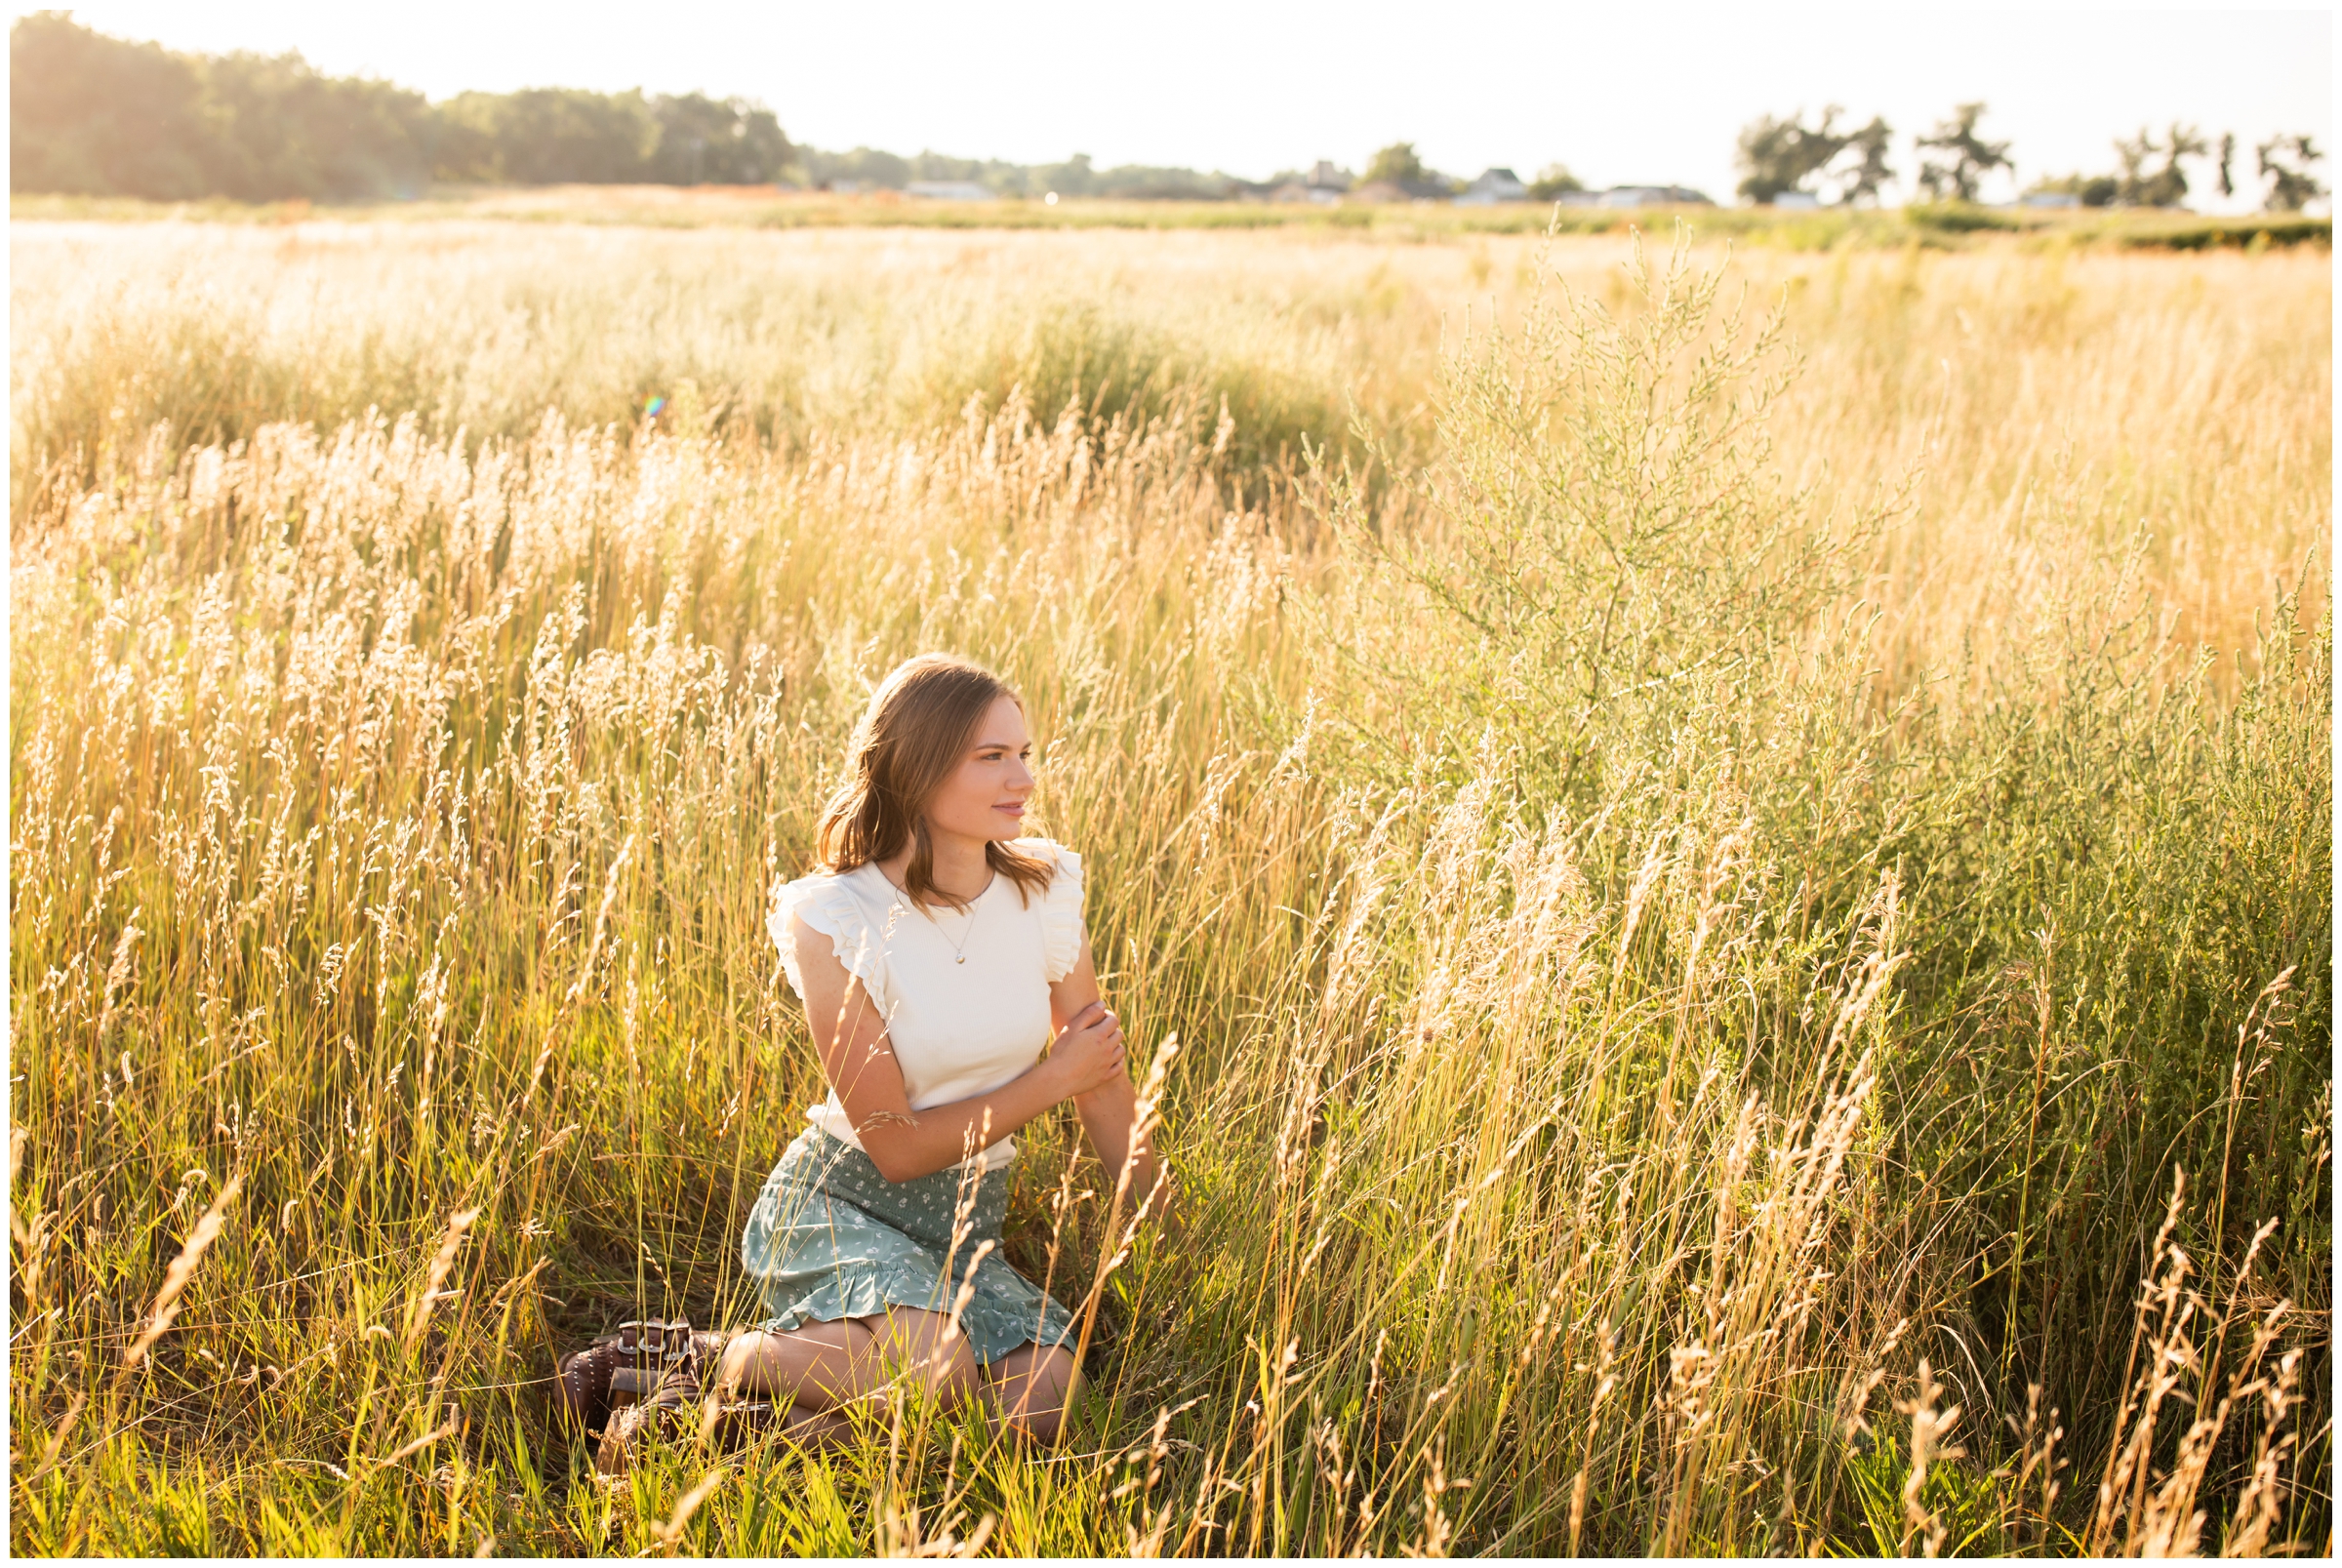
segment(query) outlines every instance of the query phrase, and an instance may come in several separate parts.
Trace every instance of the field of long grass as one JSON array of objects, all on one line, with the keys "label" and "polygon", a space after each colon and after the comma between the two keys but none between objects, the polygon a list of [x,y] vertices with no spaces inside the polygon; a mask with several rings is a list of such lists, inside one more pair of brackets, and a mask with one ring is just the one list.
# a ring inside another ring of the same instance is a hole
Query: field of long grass
[{"label": "field of long grass", "polygon": [[44,223],[80,221],[298,224],[324,219],[394,225],[486,219],[544,224],[670,228],[712,226],[771,230],[860,228],[978,231],[1279,230],[1398,244],[1487,236],[1628,234],[1689,220],[1710,236],[1806,251],[1912,245],[1950,250],[2013,234],[2037,248],[2095,247],[2189,251],[2309,246],[2331,252],[2332,219],[2281,212],[2213,218],[2180,211],[2111,209],[2053,210],[1991,208],[1954,202],[1884,209],[1667,206],[1629,208],[1525,202],[1476,207],[1426,200],[1390,203],[1280,204],[1249,200],[1074,199],[1053,204],[1026,198],[969,201],[913,198],[888,189],[849,195],[750,186],[573,185],[435,188],[416,199],[314,205],[305,198],[257,204],[218,198],[190,202],[69,195],[11,195],[13,220]]},{"label": "field of long grass", "polygon": [[[336,223],[16,224],[12,233],[10,1546],[16,1552],[1026,1553],[2326,1551],[2331,1523],[2331,258],[2014,249],[1635,253],[1618,237],[1392,243],[1341,231],[986,233]],[[1184,1228],[1128,1236],[1069,1111],[1030,1129],[1006,1235],[1013,1262],[1100,1311],[1085,1403],[1054,1452],[896,1394],[838,1451],[669,1445],[606,1486],[548,1418],[554,1355],[637,1311],[741,1321],[740,1224],[821,1074],[761,926],[771,884],[799,872],[849,725],[878,673],[936,647],[993,663],[1028,696],[1048,830],[1089,858],[1092,942],[1159,1095]]]}]

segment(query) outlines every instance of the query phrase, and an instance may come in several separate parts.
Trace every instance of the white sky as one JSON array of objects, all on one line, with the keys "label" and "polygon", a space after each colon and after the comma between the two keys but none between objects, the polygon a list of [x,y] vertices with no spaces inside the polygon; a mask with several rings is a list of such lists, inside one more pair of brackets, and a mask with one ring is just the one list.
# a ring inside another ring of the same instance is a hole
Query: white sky
[{"label": "white sky", "polygon": [[[2002,11],[1878,4],[1834,10],[1635,10],[1461,0],[1286,4],[1196,0],[1148,6],[1050,3],[638,3],[409,0],[394,6],[333,5],[311,0],[118,0],[72,7],[85,24],[187,50],[296,50],[330,73],[376,73],[431,95],[549,85],[752,96],[772,106],[791,139],[829,149],[857,145],[1043,163],[1086,151],[1099,163],[1182,164],[1256,178],[1328,157],[1359,169],[1378,145],[1409,139],[1432,166],[1466,175],[1502,163],[1525,176],[1560,160],[1591,184],[1677,181],[1730,199],[1734,136],[1754,116],[1842,103],[1857,123],[1880,112],[1894,125],[1905,190],[1917,167],[1908,141],[1963,100],[1987,101],[1986,136],[2012,141],[2019,176],[2112,169],[2111,138],[2178,119],[2240,138],[2240,178],[2250,180],[2253,142],[2280,132],[2309,132],[2330,146],[2334,52],[2331,11],[2120,8]],[[2223,207],[2205,176],[2193,178],[2198,207]]]}]

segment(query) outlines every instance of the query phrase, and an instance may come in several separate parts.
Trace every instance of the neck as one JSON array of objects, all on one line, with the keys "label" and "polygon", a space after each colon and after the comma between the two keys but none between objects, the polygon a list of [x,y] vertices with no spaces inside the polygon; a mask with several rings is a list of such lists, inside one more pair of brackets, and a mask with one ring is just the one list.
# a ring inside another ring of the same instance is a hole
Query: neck
[{"label": "neck", "polygon": [[[963,901],[972,901],[984,893],[993,874],[986,857],[987,839],[937,830],[931,826],[929,832],[932,862],[931,880],[936,890]],[[900,852],[879,862],[880,868],[900,888],[910,859],[910,847],[908,843]]]}]

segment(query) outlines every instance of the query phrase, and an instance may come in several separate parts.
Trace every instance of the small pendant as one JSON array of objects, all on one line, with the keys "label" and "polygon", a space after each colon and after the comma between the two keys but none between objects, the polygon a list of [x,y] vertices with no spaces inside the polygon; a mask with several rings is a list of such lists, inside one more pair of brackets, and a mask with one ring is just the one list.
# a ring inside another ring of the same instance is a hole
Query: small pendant
[{"label": "small pendant", "polygon": [[965,961],[964,955],[955,955],[955,963],[964,965]]}]

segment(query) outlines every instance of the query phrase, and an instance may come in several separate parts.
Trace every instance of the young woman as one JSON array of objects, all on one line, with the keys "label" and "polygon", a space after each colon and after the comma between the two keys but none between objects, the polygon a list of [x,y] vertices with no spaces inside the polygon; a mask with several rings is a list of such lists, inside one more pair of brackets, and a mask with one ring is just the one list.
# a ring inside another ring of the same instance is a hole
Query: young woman
[{"label": "young woman", "polygon": [[1151,1148],[1133,1146],[1137,1110],[1119,1020],[1103,1006],[1082,918],[1082,868],[1077,855],[1045,839],[1020,837],[1033,780],[1026,720],[1019,698],[989,671],[958,658],[927,654],[900,665],[879,687],[854,739],[847,779],[825,812],[816,834],[820,870],[777,889],[769,925],[789,983],[802,999],[831,1091],[774,1168],[747,1223],[741,1253],[769,1316],[723,1346],[716,1391],[771,1398],[797,1436],[820,1437],[846,1426],[840,1407],[881,1389],[907,1365],[949,1402],[984,1396],[1014,1426],[1043,1442],[1055,1439],[1076,1377],[1072,1314],[1011,1267],[997,1250],[1018,1129],[1069,1098],[1109,1172],[1133,1159],[1132,1192],[1158,1213],[1170,1194]]}]

